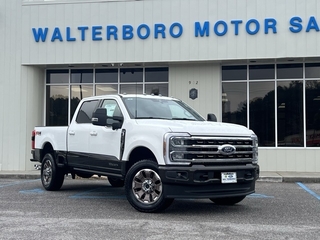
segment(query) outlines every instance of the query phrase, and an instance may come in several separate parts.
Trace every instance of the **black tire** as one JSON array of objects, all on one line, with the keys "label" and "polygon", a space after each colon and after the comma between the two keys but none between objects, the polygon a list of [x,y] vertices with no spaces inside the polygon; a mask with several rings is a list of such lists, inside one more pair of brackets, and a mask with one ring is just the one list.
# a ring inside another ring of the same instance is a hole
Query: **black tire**
[{"label": "black tire", "polygon": [[112,187],[123,187],[124,185],[124,180],[118,178],[108,177],[108,180]]},{"label": "black tire", "polygon": [[52,155],[48,152],[44,157],[42,161],[41,170],[41,181],[43,186],[46,190],[51,191],[59,190],[61,187],[63,183],[64,179],[64,174],[63,170],[59,169],[56,165]]},{"label": "black tire", "polygon": [[234,205],[242,201],[246,196],[237,196],[239,197],[234,197],[218,198],[210,198],[211,201],[218,205]]},{"label": "black tire", "polygon": [[158,174],[158,166],[156,162],[149,160],[141,160],[133,165],[129,170],[126,176],[125,181],[125,189],[127,198],[130,204],[137,210],[141,212],[151,213],[154,212],[160,212],[164,210],[170,206],[174,199],[164,197],[164,191],[162,182],[160,177]]}]

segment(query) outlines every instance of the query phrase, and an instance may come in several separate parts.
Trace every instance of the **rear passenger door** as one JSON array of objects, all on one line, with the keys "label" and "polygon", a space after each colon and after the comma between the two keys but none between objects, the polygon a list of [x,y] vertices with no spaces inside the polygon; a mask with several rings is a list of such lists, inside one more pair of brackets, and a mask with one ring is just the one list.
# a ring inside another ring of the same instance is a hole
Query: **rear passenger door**
[{"label": "rear passenger door", "polygon": [[67,135],[68,141],[68,164],[73,167],[81,169],[90,169],[91,165],[89,157],[89,142],[92,135],[92,125],[91,121],[92,115],[94,111],[97,107],[99,100],[93,100],[84,102],[83,102],[77,114],[76,118],[74,118],[68,129],[68,137]]}]

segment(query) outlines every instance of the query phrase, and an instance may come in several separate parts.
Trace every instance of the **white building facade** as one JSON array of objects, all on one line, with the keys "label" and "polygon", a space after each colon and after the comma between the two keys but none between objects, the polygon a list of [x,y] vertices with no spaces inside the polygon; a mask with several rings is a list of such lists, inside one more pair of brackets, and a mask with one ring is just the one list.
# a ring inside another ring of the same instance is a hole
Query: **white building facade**
[{"label": "white building facade", "polygon": [[[0,171],[34,169],[30,161],[31,131],[35,125],[51,126],[68,125],[77,104],[82,97],[112,93],[147,93],[158,92],[163,95],[173,96],[186,102],[204,116],[208,113],[215,113],[219,121],[242,124],[254,130],[259,138],[259,163],[262,171],[281,171],[320,172],[320,3],[316,0],[298,0],[284,1],[268,0],[244,1],[224,0],[142,0],[138,1],[124,0],[2,0],[0,4],[0,76]],[[198,91],[196,96],[191,94],[194,90]]]}]

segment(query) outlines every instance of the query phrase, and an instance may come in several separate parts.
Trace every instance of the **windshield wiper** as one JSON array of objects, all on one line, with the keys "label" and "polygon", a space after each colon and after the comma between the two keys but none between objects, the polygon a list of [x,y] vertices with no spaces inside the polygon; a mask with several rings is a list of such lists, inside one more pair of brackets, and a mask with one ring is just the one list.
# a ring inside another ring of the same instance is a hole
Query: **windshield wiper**
[{"label": "windshield wiper", "polygon": [[150,116],[148,117],[135,117],[135,119],[160,119],[167,120],[171,120],[171,118],[158,117],[154,117]]},{"label": "windshield wiper", "polygon": [[196,119],[184,118],[172,118],[172,120],[185,120],[192,121],[196,121]]}]

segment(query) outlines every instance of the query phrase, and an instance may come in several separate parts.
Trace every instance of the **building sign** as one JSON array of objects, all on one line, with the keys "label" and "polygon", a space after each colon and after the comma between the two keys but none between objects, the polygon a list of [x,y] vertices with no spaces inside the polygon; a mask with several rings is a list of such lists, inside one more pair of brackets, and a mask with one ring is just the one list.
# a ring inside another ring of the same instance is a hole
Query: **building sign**
[{"label": "building sign", "polygon": [[[120,26],[110,25],[104,26],[100,25],[90,26],[79,26],[74,28],[68,27],[58,27],[52,28],[44,27],[32,28],[32,31],[35,42],[44,42],[49,41],[53,42],[57,41],[64,42],[83,41],[122,40],[129,40],[136,38],[143,40],[150,38],[156,39],[160,38],[164,39],[169,38],[179,38],[183,36],[184,28],[182,24],[178,22],[175,22],[170,25],[166,25],[162,23],[157,23],[153,25],[141,24],[136,27],[129,25],[124,25]],[[203,21],[205,22],[194,22],[194,29],[193,33],[195,38],[204,37],[216,36],[221,37],[227,34],[239,35],[244,34],[254,35],[259,33],[268,34],[277,34],[277,20],[273,18],[266,18],[262,21],[251,19],[244,21],[239,19],[231,20],[232,21],[219,20],[215,22]],[[288,30],[294,33],[307,32],[314,31],[319,32],[319,26],[315,17],[311,16],[307,19],[303,19],[297,15],[288,20]]]}]

